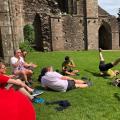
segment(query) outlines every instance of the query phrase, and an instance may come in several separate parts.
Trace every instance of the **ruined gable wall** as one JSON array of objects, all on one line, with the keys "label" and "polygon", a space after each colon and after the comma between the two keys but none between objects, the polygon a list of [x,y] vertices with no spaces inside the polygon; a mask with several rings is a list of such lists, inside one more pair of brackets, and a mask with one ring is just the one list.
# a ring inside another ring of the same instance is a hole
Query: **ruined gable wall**
[{"label": "ruined gable wall", "polygon": [[99,12],[98,10],[99,16],[99,22],[98,29],[99,31],[99,27],[103,24],[103,21],[107,22],[110,26],[112,34],[112,49],[119,49],[119,32],[118,23],[116,17],[111,15],[108,13],[103,9],[99,6],[99,10],[98,8]]}]

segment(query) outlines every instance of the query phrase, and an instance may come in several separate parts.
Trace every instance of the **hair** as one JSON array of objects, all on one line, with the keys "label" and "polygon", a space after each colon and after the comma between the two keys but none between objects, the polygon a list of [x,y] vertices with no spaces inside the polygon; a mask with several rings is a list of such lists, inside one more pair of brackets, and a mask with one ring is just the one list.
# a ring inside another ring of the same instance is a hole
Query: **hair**
[{"label": "hair", "polygon": [[65,60],[69,60],[70,59],[68,55],[67,57],[66,55]]},{"label": "hair", "polygon": [[14,55],[18,52],[16,51],[21,51],[21,49],[17,49],[15,50],[14,51]]},{"label": "hair", "polygon": [[48,71],[49,70],[51,66],[46,67],[42,68],[41,72],[38,78],[38,81],[41,82],[41,78],[45,75],[46,71],[47,73]]}]

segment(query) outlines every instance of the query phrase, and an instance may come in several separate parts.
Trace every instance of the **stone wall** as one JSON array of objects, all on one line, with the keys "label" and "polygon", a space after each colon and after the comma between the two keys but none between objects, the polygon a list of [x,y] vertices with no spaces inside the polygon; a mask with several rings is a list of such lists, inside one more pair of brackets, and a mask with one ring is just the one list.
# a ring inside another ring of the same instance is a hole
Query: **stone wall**
[{"label": "stone wall", "polygon": [[63,19],[62,18],[58,16],[59,17],[51,17],[51,32],[52,44],[51,42],[52,46],[52,50],[55,51],[65,50],[64,45],[64,38],[63,25],[62,26]]},{"label": "stone wall", "polygon": [[84,35],[83,28],[84,30],[83,23],[83,17],[78,16],[74,16],[66,15],[67,16],[63,16],[63,24],[64,40],[64,46],[65,50],[83,50],[84,48],[84,40],[83,42]]},{"label": "stone wall", "polygon": [[[42,0],[1,0],[0,5],[0,57],[4,58],[8,62],[11,55],[12,56],[15,49],[19,48],[19,44],[23,41],[24,37],[23,32],[23,27],[27,24],[33,24],[35,28],[36,36],[35,42],[37,50],[41,51],[48,50],[46,51],[59,50],[78,50],[97,49],[101,43],[106,45],[102,46],[106,49],[120,49],[119,40],[118,24],[116,18],[110,15],[104,10],[98,6],[98,0]],[[104,36],[106,40],[103,40]],[[101,33],[105,34],[103,36]],[[100,40],[100,35],[101,34],[101,38]],[[103,32],[106,31],[106,33]]]}]

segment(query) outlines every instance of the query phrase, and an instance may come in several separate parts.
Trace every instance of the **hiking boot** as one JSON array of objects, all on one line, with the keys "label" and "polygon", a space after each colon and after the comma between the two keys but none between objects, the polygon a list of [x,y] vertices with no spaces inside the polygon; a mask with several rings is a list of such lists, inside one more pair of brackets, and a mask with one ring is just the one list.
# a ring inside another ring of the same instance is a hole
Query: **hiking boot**
[{"label": "hiking boot", "polygon": [[43,91],[39,90],[34,90],[32,93],[33,98],[34,97],[39,95],[43,93]]}]

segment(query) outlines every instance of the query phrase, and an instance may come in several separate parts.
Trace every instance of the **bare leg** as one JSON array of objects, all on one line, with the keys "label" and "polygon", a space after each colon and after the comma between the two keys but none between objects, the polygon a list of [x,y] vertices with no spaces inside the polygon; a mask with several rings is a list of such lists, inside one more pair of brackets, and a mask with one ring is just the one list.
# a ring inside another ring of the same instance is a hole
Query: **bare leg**
[{"label": "bare leg", "polygon": [[86,84],[75,84],[76,88],[85,88],[89,86]]},{"label": "bare leg", "polygon": [[23,77],[22,78],[26,83],[28,83],[27,76],[25,70],[15,70],[17,71],[13,74]]},{"label": "bare leg", "polygon": [[25,90],[22,86],[22,88],[19,88],[19,91],[25,95],[31,100],[34,98],[30,93],[26,91],[26,88]]},{"label": "bare leg", "polygon": [[82,80],[74,80],[75,82],[75,84],[84,84],[86,82]]},{"label": "bare leg", "polygon": [[99,48],[99,55],[100,61],[104,61],[104,59],[102,54],[102,50],[103,49]]},{"label": "bare leg", "polygon": [[22,69],[21,74],[22,74],[24,79],[27,84],[28,82],[26,72],[23,70]]}]

